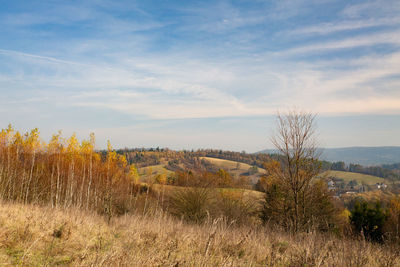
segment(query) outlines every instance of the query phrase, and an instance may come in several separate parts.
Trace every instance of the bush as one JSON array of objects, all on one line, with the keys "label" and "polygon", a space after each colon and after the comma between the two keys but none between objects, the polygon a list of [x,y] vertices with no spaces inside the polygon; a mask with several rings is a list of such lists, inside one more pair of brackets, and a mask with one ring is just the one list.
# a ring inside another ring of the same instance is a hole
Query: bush
[{"label": "bush", "polygon": [[205,220],[209,213],[208,209],[210,205],[211,196],[210,198],[209,188],[200,188],[195,187],[191,188],[185,188],[181,190],[177,191],[171,196],[170,203],[170,213],[189,222],[200,223]]},{"label": "bush", "polygon": [[384,233],[383,228],[384,224],[388,217],[388,211],[382,209],[380,202],[376,202],[375,206],[371,206],[368,202],[365,201],[361,202],[357,202],[354,207],[351,213],[350,219],[353,227],[356,232],[362,234],[366,239],[377,242],[382,242]]},{"label": "bush", "polygon": [[230,223],[241,224],[251,224],[256,219],[258,219],[259,210],[258,199],[256,200],[249,197],[245,197],[241,191],[226,191],[228,192],[220,191],[216,196],[215,202],[213,206],[213,213],[214,217],[222,217]]},{"label": "bush", "polygon": [[[340,211],[334,204],[331,195],[328,191],[325,184],[321,181],[316,181],[315,183],[311,184],[307,190],[302,191],[301,194],[298,205],[300,208],[297,215],[299,219],[297,223],[297,230],[302,231],[308,231],[316,229],[322,231],[335,230],[338,223],[338,215]],[[289,231],[294,230],[293,219],[295,215],[295,203],[293,195],[289,189],[278,179],[269,178],[264,185],[265,197],[264,205],[261,214],[261,218],[264,223],[268,223],[280,226]]]}]

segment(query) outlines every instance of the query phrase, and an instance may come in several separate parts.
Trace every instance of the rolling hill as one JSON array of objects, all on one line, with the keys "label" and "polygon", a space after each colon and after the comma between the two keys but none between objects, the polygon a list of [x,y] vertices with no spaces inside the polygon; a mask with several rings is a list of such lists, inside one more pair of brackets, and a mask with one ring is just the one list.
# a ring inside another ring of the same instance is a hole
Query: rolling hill
[{"label": "rolling hill", "polygon": [[[210,163],[218,169],[220,168],[226,170],[235,177],[244,176],[248,177],[248,179],[254,183],[256,183],[261,175],[263,175],[266,171],[261,168],[256,168],[256,170],[250,170],[255,167],[245,163],[228,160],[209,157],[199,157],[200,160],[204,160]],[[166,162],[160,164],[154,165],[138,168],[138,172],[141,177],[145,180],[150,177],[154,177],[161,174],[170,175],[174,173],[166,168],[168,163]],[[184,168],[188,167],[183,164],[179,164]]]},{"label": "rolling hill", "polygon": [[[235,177],[246,176],[255,184],[261,176],[266,173],[266,170],[258,167],[256,173],[249,173],[249,170],[253,167],[250,165],[245,163],[222,159],[209,157],[198,157],[202,160],[206,160],[213,165],[218,168],[224,169],[230,173]],[[337,178],[342,179],[346,182],[350,181],[355,180],[360,184],[373,185],[377,183],[382,183],[386,180],[383,178],[371,175],[345,171],[330,170],[323,173],[320,177],[333,177]],[[161,164],[155,165],[139,168],[139,173],[143,180],[149,177],[154,177],[160,174],[164,174],[168,176],[174,173],[167,169],[166,164]]]}]

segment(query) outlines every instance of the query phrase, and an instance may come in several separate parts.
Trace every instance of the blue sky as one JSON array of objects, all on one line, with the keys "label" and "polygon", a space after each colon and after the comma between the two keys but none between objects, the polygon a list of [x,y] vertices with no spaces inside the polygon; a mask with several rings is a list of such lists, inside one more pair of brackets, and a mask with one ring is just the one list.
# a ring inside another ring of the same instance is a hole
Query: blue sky
[{"label": "blue sky", "polygon": [[0,1],[0,125],[3,129],[10,122],[19,130],[24,131],[38,126],[45,140],[61,129],[66,137],[74,132],[83,139],[95,131],[99,147],[104,147],[107,138],[117,147],[168,147],[175,149],[217,148],[252,152],[271,147],[269,139],[274,127],[274,113],[294,107],[318,114],[319,141],[324,147],[400,145],[400,0],[346,1],[323,0],[235,1],[43,1]]}]

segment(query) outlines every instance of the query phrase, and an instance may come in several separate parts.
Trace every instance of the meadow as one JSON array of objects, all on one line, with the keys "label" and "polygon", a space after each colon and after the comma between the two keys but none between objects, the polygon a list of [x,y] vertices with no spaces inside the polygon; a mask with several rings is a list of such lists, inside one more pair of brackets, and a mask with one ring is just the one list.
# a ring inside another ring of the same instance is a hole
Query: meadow
[{"label": "meadow", "polygon": [[350,181],[354,180],[361,184],[373,185],[377,183],[383,183],[388,182],[383,178],[379,177],[365,174],[351,172],[341,171],[330,170],[323,173],[322,176],[333,177],[342,179],[346,182],[350,182]]},{"label": "meadow", "polygon": [[259,225],[247,226],[237,226],[223,219],[208,220],[202,225],[186,223],[158,210],[144,214],[127,214],[108,221],[98,214],[73,208],[65,209],[55,209],[47,206],[0,203],[0,266],[175,266],[400,266],[399,251],[397,247],[371,243],[360,240],[314,232],[292,235],[280,230]]}]

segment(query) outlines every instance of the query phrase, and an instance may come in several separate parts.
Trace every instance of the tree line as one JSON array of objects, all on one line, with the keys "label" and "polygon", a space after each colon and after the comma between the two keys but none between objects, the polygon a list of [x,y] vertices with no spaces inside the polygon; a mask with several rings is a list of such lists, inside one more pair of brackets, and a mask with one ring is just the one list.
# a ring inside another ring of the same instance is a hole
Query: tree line
[{"label": "tree line", "polygon": [[136,148],[130,149],[126,148],[115,150],[118,153],[126,156],[127,160],[130,164],[135,164],[139,167],[143,167],[160,164],[162,159],[172,163],[178,161],[178,162],[191,161],[195,158],[202,157],[210,157],[234,161],[247,164],[261,168],[263,168],[263,164],[271,158],[271,155],[259,153],[255,154],[250,154],[243,151],[242,152],[228,151],[213,149],[183,150],[179,151],[171,150],[167,148]]}]

